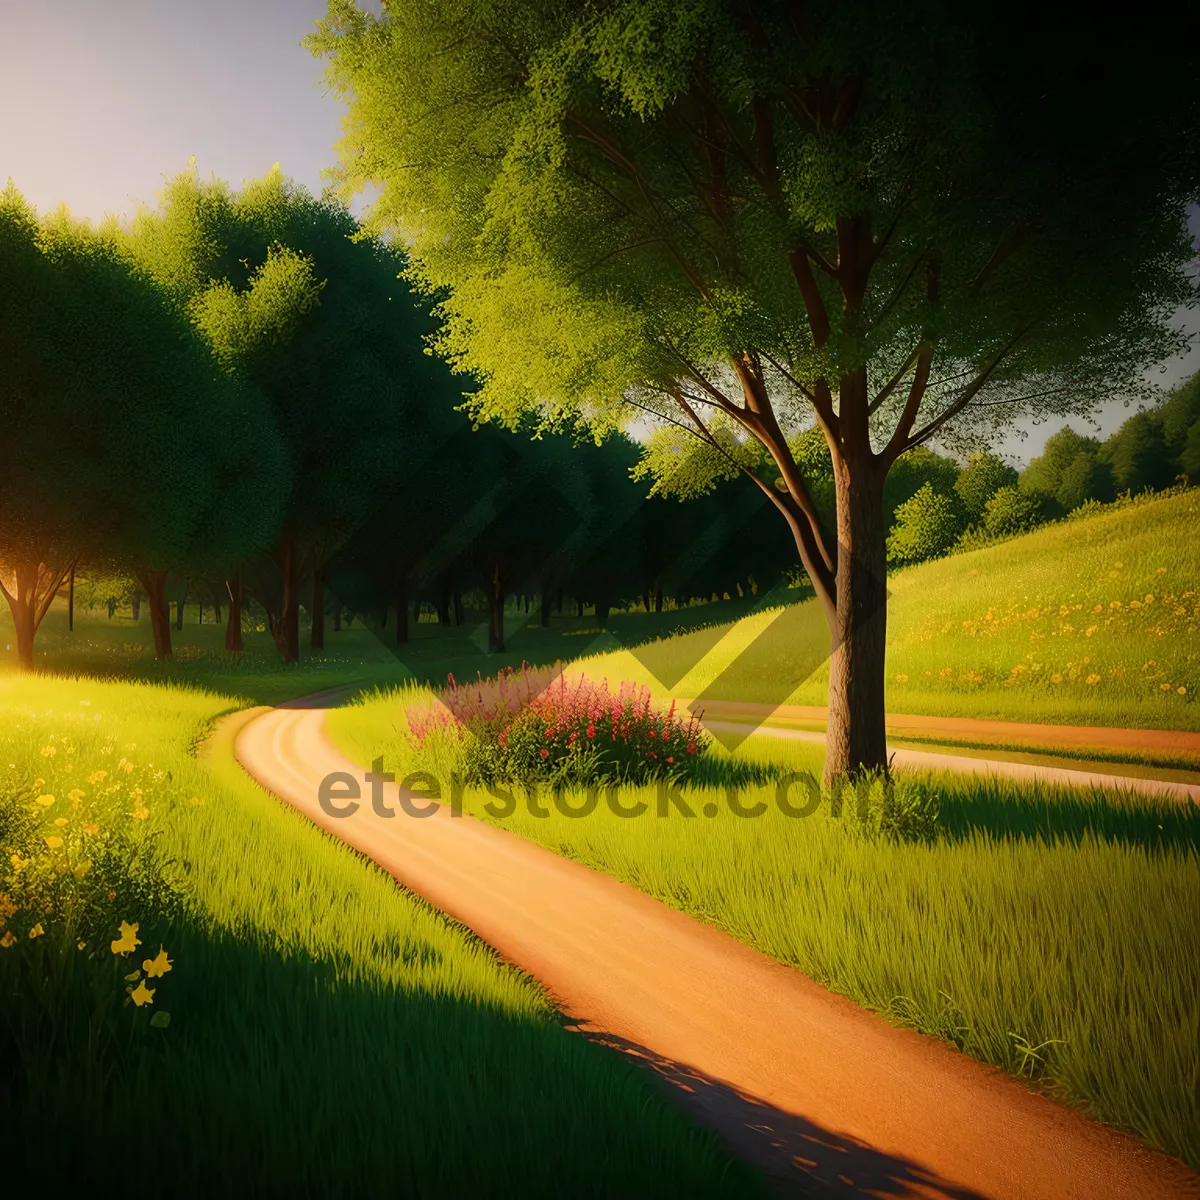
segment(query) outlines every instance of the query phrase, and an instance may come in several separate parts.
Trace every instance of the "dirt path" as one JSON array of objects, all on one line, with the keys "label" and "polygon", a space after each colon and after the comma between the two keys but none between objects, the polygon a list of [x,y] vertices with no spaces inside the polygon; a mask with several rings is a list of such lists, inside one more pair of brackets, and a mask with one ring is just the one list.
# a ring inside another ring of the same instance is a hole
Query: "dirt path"
[{"label": "dirt path", "polygon": [[[1200,732],[1116,727],[1051,725],[967,717],[889,713],[886,718],[888,735],[899,740],[927,740],[942,743],[962,742],[977,745],[1012,746],[1044,751],[1085,752],[1101,756],[1115,752],[1132,752],[1200,761]],[[699,701],[679,699],[679,705],[699,705],[707,717],[737,721],[760,721],[772,718],[824,724],[828,718],[825,706],[778,705],[716,700]]]},{"label": "dirt path", "polygon": [[[1200,785],[1171,780],[1037,764],[913,749],[890,747],[892,764],[900,769],[941,770],[983,776],[997,776],[1027,782],[1084,788],[1102,788],[1130,791],[1145,795],[1167,796],[1200,804]],[[763,725],[754,730],[756,734],[786,740],[797,740],[824,743],[825,735],[819,732]],[[714,732],[743,733],[747,725],[734,721],[712,720],[706,716],[704,726]]]},{"label": "dirt path", "polygon": [[1200,1197],[1200,1182],[1178,1163],[1033,1093],[936,1041],[897,1029],[790,969],[615,880],[440,805],[427,817],[405,816],[394,784],[383,789],[384,803],[398,815],[380,818],[365,799],[353,816],[331,818],[318,805],[318,785],[330,772],[345,771],[361,782],[364,770],[340,755],[325,735],[323,710],[298,705],[269,711],[243,724],[234,741],[235,756],[256,780],[321,826],[375,860],[406,886],[459,921],[543,984],[582,1032],[641,1058],[679,1087],[679,1102],[701,1122],[719,1130],[737,1152],[780,1180],[783,1189],[816,1196],[905,1195],[1023,1200]]}]

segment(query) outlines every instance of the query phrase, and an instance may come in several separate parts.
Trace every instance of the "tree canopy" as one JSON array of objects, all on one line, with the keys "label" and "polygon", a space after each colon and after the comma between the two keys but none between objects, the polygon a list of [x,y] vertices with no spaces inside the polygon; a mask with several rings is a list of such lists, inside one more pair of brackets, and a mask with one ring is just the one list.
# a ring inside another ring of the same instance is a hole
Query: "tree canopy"
[{"label": "tree canopy", "polygon": [[[833,772],[884,765],[883,690],[885,535],[882,482],[901,455],[934,439],[965,444],[1023,416],[1089,411],[1101,396],[1144,392],[1142,369],[1180,346],[1169,316],[1194,293],[1182,268],[1192,254],[1183,216],[1200,180],[1197,99],[1184,54],[1097,14],[1073,29],[1070,55],[1054,36],[1030,37],[1021,13],[1003,5],[786,3],[782,0],[628,0],[567,6],[542,0],[414,0],[369,17],[347,0],[331,0],[328,18],[309,42],[349,106],[341,163],[342,188],[381,187],[369,221],[410,247],[413,279],[443,298],[441,351],[480,382],[471,402],[477,417],[510,425],[583,423],[600,437],[638,417],[677,425],[708,446],[687,464],[691,490],[735,473],[749,477],[787,523],[834,631],[829,755]],[[822,520],[793,442],[810,425],[821,430],[836,489],[837,527]],[[651,444],[651,466],[671,465]]]}]

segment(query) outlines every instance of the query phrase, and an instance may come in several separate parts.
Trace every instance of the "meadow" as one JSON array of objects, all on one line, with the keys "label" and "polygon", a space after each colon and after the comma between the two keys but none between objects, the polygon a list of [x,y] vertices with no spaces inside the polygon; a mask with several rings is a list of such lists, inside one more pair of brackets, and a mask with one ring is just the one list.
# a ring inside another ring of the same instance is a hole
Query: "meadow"
[{"label": "meadow", "polygon": [[[1192,532],[1200,526],[1200,490],[1193,490],[1077,516],[1012,540],[893,572],[889,577],[887,711],[1068,724],[1195,730],[1200,722],[1200,544]],[[810,600],[585,660],[578,665],[591,676],[644,681],[658,693],[693,698],[824,705],[828,681],[828,632],[817,602]]]},{"label": "meadow", "polygon": [[[828,797],[803,820],[780,811],[776,782],[742,783],[735,799],[742,808],[766,807],[755,819],[736,816],[720,783],[720,767],[820,773],[820,748],[754,735],[732,757],[714,745],[715,768],[709,785],[681,788],[687,816],[672,802],[663,813],[656,786],[621,787],[621,805],[647,804],[647,813],[636,819],[619,818],[602,802],[583,818],[565,812],[586,802],[582,788],[566,788],[561,809],[544,796],[539,816],[518,799],[511,814],[481,787],[464,789],[464,810],[626,882],[732,935],[894,1021],[941,1038],[1200,1167],[1200,940],[1194,918],[1200,907],[1200,809],[1110,792],[1055,791],[936,775],[918,781],[936,796],[941,815],[933,837],[900,840],[878,836],[849,819],[849,805],[836,817]],[[406,708],[429,701],[428,691],[411,686],[366,697],[329,715],[328,730],[346,753],[362,763],[381,756],[398,777],[419,766],[445,779],[462,766],[463,744],[453,737],[428,738],[418,754],[408,736]],[[789,802],[802,808],[805,794],[793,788]]]},{"label": "meadow", "polygon": [[140,1185],[184,1196],[224,1193],[319,1195],[754,1195],[756,1179],[662,1099],[652,1081],[620,1058],[568,1032],[542,991],[461,928],[255,786],[220,745],[193,754],[217,717],[241,706],[230,696],[195,688],[87,679],[0,675],[0,1121],[5,1129],[8,1167],[53,1193],[87,1186],[105,1195]]}]

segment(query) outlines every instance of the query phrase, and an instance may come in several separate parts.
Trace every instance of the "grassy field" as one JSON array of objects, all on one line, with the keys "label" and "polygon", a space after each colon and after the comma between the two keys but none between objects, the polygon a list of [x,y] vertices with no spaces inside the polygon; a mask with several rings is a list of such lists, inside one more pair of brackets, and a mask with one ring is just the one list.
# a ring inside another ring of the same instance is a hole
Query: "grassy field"
[{"label": "grassy field", "polygon": [[652,1082],[624,1061],[566,1031],[541,991],[463,930],[254,786],[228,756],[197,759],[190,751],[216,716],[239,702],[196,688],[0,675],[0,1118],[10,1175],[38,1180],[49,1195],[87,1188],[106,1195],[140,1186],[172,1194],[419,1195],[757,1195],[756,1180],[660,1098]]},{"label": "grassy field", "polygon": [[[1049,526],[1012,541],[897,571],[889,579],[887,711],[1073,724],[1200,730],[1200,490],[1191,491]],[[825,704],[828,679],[828,632],[815,600],[760,612],[741,620],[589,659],[580,664],[590,675],[644,680],[660,694],[794,704]]]},{"label": "grassy field", "polygon": [[[503,820],[487,813],[488,794],[467,788],[465,809],[627,882],[731,934],[901,1024],[947,1039],[968,1053],[1028,1079],[1200,1167],[1200,931],[1200,808],[1110,794],[1049,791],[936,776],[928,784],[941,799],[941,829],[933,841],[910,843],[869,836],[844,817],[833,817],[827,800],[806,820],[781,813],[773,783],[741,788],[741,805],[767,804],[764,814],[751,820],[734,815],[720,789],[684,790],[692,815],[659,816],[655,789],[625,789],[621,802],[646,801],[650,811],[639,819],[618,819],[603,803],[585,818],[535,817],[523,806]],[[331,733],[347,753],[364,763],[379,756],[401,776],[418,761],[406,739],[405,705],[428,694],[410,689],[368,697],[329,716]],[[738,760],[819,774],[821,747],[754,736],[738,749]],[[434,739],[419,761],[445,779],[460,760],[453,742]]]}]

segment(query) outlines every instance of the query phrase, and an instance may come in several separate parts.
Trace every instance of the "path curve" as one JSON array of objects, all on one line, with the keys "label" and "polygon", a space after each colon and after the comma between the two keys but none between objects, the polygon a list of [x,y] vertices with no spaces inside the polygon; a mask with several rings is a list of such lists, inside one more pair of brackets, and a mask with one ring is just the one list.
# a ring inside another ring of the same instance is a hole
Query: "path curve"
[{"label": "path curve", "polygon": [[350,817],[332,818],[317,803],[318,783],[333,771],[364,775],[328,741],[320,696],[267,712],[245,723],[234,739],[234,756],[260,784],[334,835],[372,858],[407,887],[460,922],[544,985],[579,1030],[642,1059],[679,1087],[678,1098],[698,1121],[718,1130],[736,1152],[777,1178],[785,1189],[816,1196],[910,1195],[961,1200],[1116,1200],[1200,1198],[1200,1181],[1179,1163],[1045,1098],[935,1040],[896,1028],[787,967],[613,879],[470,817],[455,817],[442,805],[422,819],[403,814],[395,784],[384,788],[384,802],[398,815],[380,818],[366,802]]}]

